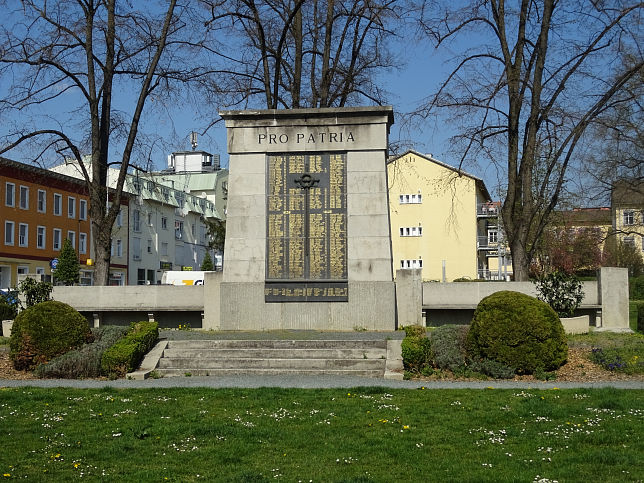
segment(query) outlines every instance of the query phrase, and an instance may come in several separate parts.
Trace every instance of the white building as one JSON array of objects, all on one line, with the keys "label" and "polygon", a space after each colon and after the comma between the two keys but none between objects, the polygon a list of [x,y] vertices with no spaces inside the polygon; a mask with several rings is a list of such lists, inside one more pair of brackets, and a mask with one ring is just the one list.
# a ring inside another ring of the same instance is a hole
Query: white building
[{"label": "white building", "polygon": [[[168,157],[169,169],[159,172],[149,173],[137,170],[132,174],[127,175],[123,191],[129,198],[128,206],[123,206],[114,226],[112,252],[112,264],[127,266],[127,279],[110,280],[110,284],[153,284],[160,283],[163,272],[167,270],[199,270],[208,247],[209,239],[205,220],[225,217],[225,208],[228,171],[219,169],[218,158],[203,152],[181,152]],[[52,168],[52,170],[79,178],[83,176],[76,161],[70,161],[65,164]],[[108,172],[108,183],[111,188],[115,187],[119,170],[110,168]]]}]

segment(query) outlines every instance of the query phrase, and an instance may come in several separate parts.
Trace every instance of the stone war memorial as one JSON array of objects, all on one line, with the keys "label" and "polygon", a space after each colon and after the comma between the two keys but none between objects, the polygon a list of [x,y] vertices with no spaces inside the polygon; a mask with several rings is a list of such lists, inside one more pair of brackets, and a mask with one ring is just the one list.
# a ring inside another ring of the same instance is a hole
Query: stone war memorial
[{"label": "stone war memorial", "polygon": [[393,122],[392,107],[358,107],[346,108],[240,111],[220,112],[226,124],[229,155],[229,184],[223,278],[220,283],[220,330],[310,329],[321,330],[393,330],[395,326],[395,290],[393,282],[386,173],[386,163],[389,128]]}]

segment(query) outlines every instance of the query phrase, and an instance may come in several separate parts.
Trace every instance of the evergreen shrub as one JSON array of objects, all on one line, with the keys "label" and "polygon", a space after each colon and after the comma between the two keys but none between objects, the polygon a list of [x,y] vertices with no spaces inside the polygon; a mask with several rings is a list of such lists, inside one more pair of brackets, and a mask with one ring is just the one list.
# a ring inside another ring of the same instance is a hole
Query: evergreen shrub
[{"label": "evergreen shrub", "polygon": [[514,368],[519,373],[531,374],[538,369],[549,371],[555,370],[566,361],[568,351],[567,341],[563,327],[555,311],[546,303],[524,294],[510,291],[499,291],[481,300],[474,314],[467,341],[469,354],[474,359],[490,359]]},{"label": "evergreen shrub", "polygon": [[644,275],[641,275],[637,277],[631,277],[629,280],[629,300],[644,300]]},{"label": "evergreen shrub", "polygon": [[402,342],[401,348],[402,352],[403,364],[405,370],[418,373],[426,366],[429,359],[430,346],[429,341],[426,337],[406,337]]},{"label": "evergreen shrub", "polygon": [[154,345],[158,338],[158,326],[157,322],[142,321],[140,322],[132,323],[130,329],[126,335],[115,344],[103,353],[101,364],[103,371],[109,376],[114,378],[125,376],[128,372],[132,372],[140,363],[145,355]]},{"label": "evergreen shrub", "polygon": [[644,302],[641,302],[637,304],[637,323],[636,328],[638,332],[643,333],[644,333]]},{"label": "evergreen shrub", "polygon": [[16,369],[21,370],[29,370],[56,357],[80,346],[84,343],[90,341],[92,336],[86,318],[70,306],[59,301],[46,301],[27,308],[19,313],[15,319],[12,329],[10,341],[10,356]]},{"label": "evergreen shrub", "polygon": [[424,326],[416,325],[408,325],[410,326],[406,326],[402,329],[404,330],[407,337],[426,337],[427,331],[426,333],[426,328]]},{"label": "evergreen shrub", "polygon": [[101,365],[103,353],[125,335],[128,331],[128,327],[120,326],[107,326],[99,328],[93,329],[94,342],[84,345],[79,349],[70,351],[53,359],[49,363],[39,365],[34,372],[37,377],[44,378],[61,378],[70,379],[95,378],[104,375]]},{"label": "evergreen shrub", "polygon": [[0,321],[5,320],[12,320],[16,318],[17,312],[17,306],[13,305],[5,298],[0,296]]},{"label": "evergreen shrub", "polygon": [[466,364],[467,351],[466,340],[469,326],[459,325],[444,325],[431,332],[429,336],[431,344],[431,360],[434,366],[440,369],[446,369],[453,372],[463,368]]}]

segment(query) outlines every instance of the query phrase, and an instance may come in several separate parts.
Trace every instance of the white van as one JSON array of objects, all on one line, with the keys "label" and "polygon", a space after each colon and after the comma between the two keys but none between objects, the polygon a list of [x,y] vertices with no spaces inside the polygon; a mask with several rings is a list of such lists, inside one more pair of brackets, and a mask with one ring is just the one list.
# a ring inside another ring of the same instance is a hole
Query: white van
[{"label": "white van", "polygon": [[161,280],[161,284],[178,285],[204,285],[204,277],[206,272],[202,271],[167,271],[163,273]]}]

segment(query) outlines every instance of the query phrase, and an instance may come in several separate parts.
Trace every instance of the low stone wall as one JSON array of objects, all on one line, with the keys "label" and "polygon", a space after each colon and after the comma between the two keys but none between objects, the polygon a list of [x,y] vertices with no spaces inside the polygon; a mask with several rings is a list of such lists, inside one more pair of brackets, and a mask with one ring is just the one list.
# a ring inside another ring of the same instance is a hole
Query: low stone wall
[{"label": "low stone wall", "polygon": [[[207,273],[204,285],[192,286],[153,285],[106,287],[54,287],[53,298],[71,305],[99,325],[103,323],[124,323],[151,318],[159,321],[162,326],[173,327],[188,323],[193,327],[211,330],[269,330],[273,329],[352,330],[359,327],[371,330],[393,330],[395,327],[383,327],[373,316],[374,306],[367,310],[360,302],[360,287],[353,287],[351,293],[355,299],[350,305],[351,310],[338,311],[339,305],[314,303],[309,304],[308,310],[326,310],[327,325],[312,324],[305,327],[298,326],[293,317],[293,325],[275,326],[271,320],[273,314],[265,312],[257,313],[257,320],[265,321],[257,326],[234,314],[240,304],[248,303],[247,295],[229,284],[222,290],[222,272]],[[474,310],[481,299],[497,291],[512,290],[536,296],[535,284],[527,282],[494,282],[422,283],[419,273],[399,274],[395,294],[391,291],[378,297],[379,306],[374,308],[384,314],[383,321],[390,318],[389,311],[397,310],[397,327],[423,322],[419,314],[427,313],[427,325],[441,325],[449,323],[469,323]],[[606,330],[629,330],[627,269],[603,268],[598,282],[584,282],[584,298],[578,315],[590,315],[590,325]],[[289,304],[285,309],[300,310],[304,304]],[[229,322],[222,325],[222,314]],[[279,320],[289,320],[283,314]]]},{"label": "low stone wall", "polygon": [[172,327],[189,323],[193,328],[202,327],[202,315],[204,311],[204,285],[186,286],[158,285],[134,285],[130,286],[55,286],[52,293],[52,298],[70,305],[87,317],[94,326],[105,324],[123,325],[136,321],[152,319],[159,321],[161,326]]}]

